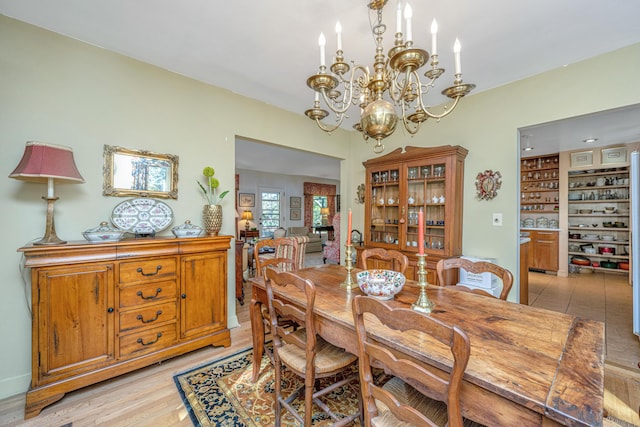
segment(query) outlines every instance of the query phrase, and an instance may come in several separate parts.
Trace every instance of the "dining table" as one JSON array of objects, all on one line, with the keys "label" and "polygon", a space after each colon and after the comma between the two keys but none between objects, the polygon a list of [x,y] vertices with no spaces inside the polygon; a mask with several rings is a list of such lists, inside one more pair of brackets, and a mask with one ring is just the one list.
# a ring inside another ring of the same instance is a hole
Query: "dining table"
[{"label": "dining table", "polygon": [[[426,284],[426,294],[434,306],[428,315],[450,325],[456,325],[465,331],[470,340],[471,352],[460,393],[463,416],[486,426],[522,427],[533,426],[601,426],[603,421],[604,377],[604,324],[600,322],[462,291],[453,286],[437,286]],[[357,342],[351,302],[356,295],[363,295],[359,288],[347,289],[341,286],[348,274],[345,266],[332,264],[309,267],[295,271],[298,275],[313,282],[316,288],[314,318],[319,333],[326,341],[357,355]],[[441,348],[425,333],[393,333],[381,326],[374,326],[369,331],[370,336],[393,352],[407,357],[435,372],[449,372],[452,364],[451,355]],[[253,380],[260,376],[260,362],[264,352],[265,334],[262,311],[267,305],[264,279],[258,277],[251,279],[252,291],[250,310],[253,339]],[[394,307],[410,307],[419,298],[420,288],[415,280],[407,280],[401,291],[387,302]],[[273,294],[305,309],[306,301],[304,294],[291,286],[275,289]],[[350,269],[354,282],[359,269]]]}]

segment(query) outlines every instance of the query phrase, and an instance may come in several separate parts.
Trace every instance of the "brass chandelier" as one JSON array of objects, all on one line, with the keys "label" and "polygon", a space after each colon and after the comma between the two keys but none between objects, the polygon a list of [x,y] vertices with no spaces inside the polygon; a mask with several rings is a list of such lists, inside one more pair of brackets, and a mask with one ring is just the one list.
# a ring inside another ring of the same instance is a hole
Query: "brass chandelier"
[{"label": "brass chandelier", "polygon": [[[351,105],[359,104],[361,120],[353,127],[359,131],[367,142],[370,137],[376,141],[373,151],[380,154],[385,148],[381,141],[395,131],[399,116],[396,112],[396,107],[401,110],[402,121],[406,130],[412,135],[417,133],[422,123],[430,118],[438,121],[453,111],[459,100],[475,88],[474,84],[463,83],[460,64],[460,44],[457,38],[454,46],[455,72],[453,85],[442,91],[443,95],[453,99],[452,105],[444,107],[439,113],[433,112],[423,99],[445,70],[439,67],[436,38],[437,34],[437,24],[434,18],[431,28],[432,43],[430,68],[424,74],[426,80],[422,83],[418,70],[426,64],[430,55],[426,50],[413,47],[411,28],[412,9],[407,3],[403,12],[400,0],[396,12],[396,28],[394,47],[385,56],[382,44],[386,25],[382,23],[382,11],[388,0],[371,0],[367,7],[377,13],[377,21],[371,26],[376,45],[376,51],[372,72],[365,66],[353,64],[353,69],[344,60],[342,46],[340,22],[336,23],[337,47],[335,58],[328,71],[325,62],[325,39],[322,32],[319,39],[321,61],[318,73],[307,78],[307,85],[315,92],[314,107],[304,112],[325,132],[330,133],[341,126]],[[334,112],[336,119],[335,124],[327,125],[323,121],[330,113],[319,104],[321,98],[325,107]],[[405,23],[405,33],[402,32],[403,14]]]}]

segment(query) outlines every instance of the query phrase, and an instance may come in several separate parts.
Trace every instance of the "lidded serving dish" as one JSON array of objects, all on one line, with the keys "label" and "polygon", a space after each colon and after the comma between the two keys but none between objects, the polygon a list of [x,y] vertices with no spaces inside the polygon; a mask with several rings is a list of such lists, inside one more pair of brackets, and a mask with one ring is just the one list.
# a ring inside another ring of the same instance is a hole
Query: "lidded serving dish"
[{"label": "lidded serving dish", "polygon": [[120,241],[125,234],[125,231],[121,230],[115,228],[110,226],[108,222],[102,221],[99,226],[92,228],[87,230],[82,233],[85,239],[91,242],[107,242]]},{"label": "lidded serving dish", "polygon": [[199,237],[204,235],[205,231],[203,228],[193,224],[191,224],[190,220],[186,220],[184,223],[171,229],[172,233],[177,237],[180,238]]}]

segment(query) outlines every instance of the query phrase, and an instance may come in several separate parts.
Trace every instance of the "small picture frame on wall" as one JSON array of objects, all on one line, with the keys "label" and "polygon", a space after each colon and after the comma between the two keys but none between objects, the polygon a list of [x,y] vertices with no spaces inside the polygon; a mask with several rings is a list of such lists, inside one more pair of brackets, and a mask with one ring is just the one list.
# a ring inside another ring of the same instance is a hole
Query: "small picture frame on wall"
[{"label": "small picture frame on wall", "polygon": [[601,164],[612,164],[627,163],[627,147],[615,147],[613,148],[603,148],[601,151]]},{"label": "small picture frame on wall", "polygon": [[593,151],[583,151],[571,153],[571,168],[580,167],[591,166],[593,163]]},{"label": "small picture frame on wall", "polygon": [[290,220],[301,220],[301,209],[296,208],[294,209],[290,209]]},{"label": "small picture frame on wall", "polygon": [[255,207],[255,194],[249,193],[239,193],[239,199],[238,201],[239,207]]},{"label": "small picture frame on wall", "polygon": [[301,197],[293,196],[291,197],[290,198],[290,208],[294,209],[295,208],[301,208]]}]

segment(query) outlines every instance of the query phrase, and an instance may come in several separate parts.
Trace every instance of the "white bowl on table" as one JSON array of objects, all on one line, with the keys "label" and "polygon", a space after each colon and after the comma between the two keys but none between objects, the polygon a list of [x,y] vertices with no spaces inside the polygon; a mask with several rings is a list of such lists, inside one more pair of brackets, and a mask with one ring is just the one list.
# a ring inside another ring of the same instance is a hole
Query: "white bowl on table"
[{"label": "white bowl on table", "polygon": [[383,300],[388,300],[393,298],[403,287],[406,281],[406,277],[401,273],[392,270],[376,269],[359,271],[356,275],[357,282],[361,291],[365,294]]}]

